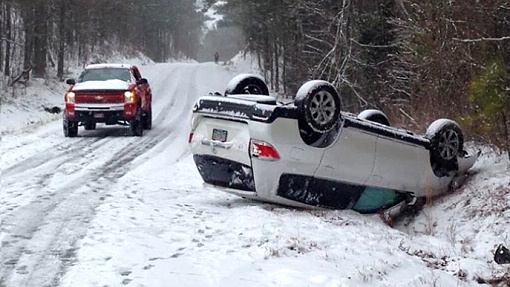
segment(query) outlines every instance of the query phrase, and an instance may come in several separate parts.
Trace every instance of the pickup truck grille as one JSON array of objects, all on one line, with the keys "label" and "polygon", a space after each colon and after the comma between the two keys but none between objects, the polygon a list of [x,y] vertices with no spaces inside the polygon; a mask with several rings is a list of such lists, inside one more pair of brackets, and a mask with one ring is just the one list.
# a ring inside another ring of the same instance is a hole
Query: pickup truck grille
[{"label": "pickup truck grille", "polygon": [[75,93],[75,101],[77,104],[84,103],[92,103],[96,104],[109,103],[124,103],[124,91],[99,90],[94,90],[92,91],[80,91]]}]

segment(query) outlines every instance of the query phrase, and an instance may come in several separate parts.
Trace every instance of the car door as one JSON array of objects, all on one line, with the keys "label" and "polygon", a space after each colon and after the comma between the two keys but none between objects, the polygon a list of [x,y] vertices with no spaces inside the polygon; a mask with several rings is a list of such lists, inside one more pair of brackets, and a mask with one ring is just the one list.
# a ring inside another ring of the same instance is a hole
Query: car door
[{"label": "car door", "polygon": [[138,84],[138,81],[142,78],[140,73],[137,67],[133,66],[131,69],[132,73],[134,76],[136,83],[136,87],[137,91],[140,95],[142,102],[142,107],[144,111],[147,110],[150,103],[150,93],[148,90],[148,84]]},{"label": "car door", "polygon": [[377,137],[371,133],[362,129],[356,128],[352,127],[342,127],[339,135],[335,143],[329,147],[325,149],[321,162],[315,174],[317,178],[327,179],[357,185],[364,185],[371,175],[375,159],[376,143]]},{"label": "car door", "polygon": [[430,167],[428,155],[428,151],[422,145],[408,141],[387,136],[379,135],[376,142],[376,155],[372,174],[367,182],[367,185],[403,191],[414,191],[424,186],[427,177],[430,173]]}]

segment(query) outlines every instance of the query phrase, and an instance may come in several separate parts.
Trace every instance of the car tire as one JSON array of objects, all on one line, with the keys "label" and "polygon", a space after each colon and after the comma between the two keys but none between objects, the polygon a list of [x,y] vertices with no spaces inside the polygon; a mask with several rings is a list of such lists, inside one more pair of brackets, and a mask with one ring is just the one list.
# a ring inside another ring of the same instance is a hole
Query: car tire
[{"label": "car tire", "polygon": [[440,119],[432,123],[427,130],[426,136],[430,141],[430,156],[432,167],[436,176],[442,177],[443,176],[447,176],[450,172],[458,169],[458,163],[457,158],[459,154],[462,154],[463,150],[464,137],[459,125],[452,120]]},{"label": "car tire", "polygon": [[136,117],[132,120],[129,123],[130,130],[132,135],[140,137],[143,136],[143,132],[144,128],[143,123],[143,113],[141,107],[139,107],[137,111]]},{"label": "car tire", "polygon": [[269,91],[267,86],[263,79],[258,76],[250,74],[242,74],[235,77],[228,83],[226,88],[225,95],[234,94],[243,94],[264,95],[269,95]]},{"label": "car tire", "polygon": [[70,121],[64,114],[63,123],[63,128],[64,136],[67,137],[76,137],[78,134],[78,123],[73,121]]},{"label": "car tire", "polygon": [[299,127],[305,129],[309,128],[313,131],[319,133],[325,133],[333,129],[339,121],[340,117],[340,108],[341,100],[339,95],[335,88],[329,83],[325,81],[315,80],[308,82],[301,86],[296,96],[295,103],[300,121],[306,123],[307,127]]},{"label": "car tire", "polygon": [[144,112],[143,121],[143,125],[144,129],[151,130],[152,128],[152,108],[150,105],[149,108],[147,112],[145,114]]},{"label": "car tire", "polygon": [[92,130],[96,129],[96,122],[88,121],[86,123],[85,121],[84,128],[86,130]]},{"label": "car tire", "polygon": [[390,126],[390,123],[388,118],[382,111],[374,109],[367,109],[358,114],[358,118],[381,124],[386,126]]}]

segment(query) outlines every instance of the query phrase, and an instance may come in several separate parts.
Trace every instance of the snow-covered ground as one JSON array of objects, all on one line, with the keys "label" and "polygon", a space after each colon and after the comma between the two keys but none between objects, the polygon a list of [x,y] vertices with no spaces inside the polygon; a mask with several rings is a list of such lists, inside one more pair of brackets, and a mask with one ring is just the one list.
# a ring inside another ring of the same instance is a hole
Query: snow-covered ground
[{"label": "snow-covered ground", "polygon": [[141,67],[142,75],[149,79],[154,93],[154,127],[141,138],[126,136],[126,127],[101,127],[93,131],[79,130],[79,138],[63,138],[60,116],[44,112],[41,106],[60,106],[65,85],[54,82],[32,82],[23,96],[2,95],[1,123],[0,250],[0,287],[44,286],[383,286],[482,286],[481,279],[496,281],[504,275],[508,279],[493,286],[509,286],[509,266],[494,264],[492,255],[499,244],[510,245],[510,163],[507,155],[499,155],[483,146],[481,157],[472,170],[473,174],[462,188],[430,203],[415,217],[402,218],[391,228],[376,215],[363,215],[347,210],[301,210],[242,199],[204,185],[195,167],[187,145],[191,107],[198,97],[212,91],[222,91],[235,74],[254,71],[250,61],[238,58],[229,66],[190,63],[148,64]]}]

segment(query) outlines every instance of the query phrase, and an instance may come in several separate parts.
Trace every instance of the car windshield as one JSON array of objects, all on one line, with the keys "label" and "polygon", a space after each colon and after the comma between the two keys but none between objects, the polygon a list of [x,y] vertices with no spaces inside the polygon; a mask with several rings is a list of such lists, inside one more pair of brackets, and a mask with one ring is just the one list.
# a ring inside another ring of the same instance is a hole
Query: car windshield
[{"label": "car windshield", "polygon": [[125,81],[129,82],[131,78],[130,73],[128,69],[118,69],[106,68],[104,69],[92,69],[84,70],[81,74],[78,79],[79,82],[94,81],[102,81],[116,79]]}]

